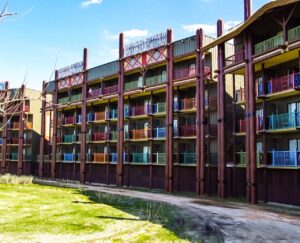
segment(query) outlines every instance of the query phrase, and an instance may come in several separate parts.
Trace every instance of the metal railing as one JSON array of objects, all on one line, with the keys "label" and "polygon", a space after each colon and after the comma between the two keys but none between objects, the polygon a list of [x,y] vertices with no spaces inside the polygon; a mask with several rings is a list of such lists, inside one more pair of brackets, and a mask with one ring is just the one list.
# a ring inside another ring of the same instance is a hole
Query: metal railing
[{"label": "metal railing", "polygon": [[290,42],[296,40],[300,38],[300,26],[298,26],[289,30],[288,31],[288,41]]},{"label": "metal railing", "polygon": [[65,117],[65,119],[64,124],[68,125],[69,124],[75,124],[75,117],[73,116],[69,116],[71,117]]},{"label": "metal railing", "polygon": [[276,151],[274,150],[269,152],[271,155],[272,166],[276,166],[291,167],[295,167],[300,166],[300,162],[299,160],[300,156],[300,152],[298,151]]},{"label": "metal railing", "polygon": [[165,153],[160,153],[156,152],[158,153],[153,153],[153,159],[152,163],[161,164],[165,164]]},{"label": "metal railing", "polygon": [[156,127],[158,128],[153,128],[153,138],[165,138],[166,136],[166,128],[164,127]]},{"label": "metal railing", "polygon": [[94,121],[99,121],[106,120],[107,116],[105,111],[101,111],[103,112],[95,112],[94,115]]},{"label": "metal railing", "polygon": [[245,54],[243,49],[242,51],[240,51],[230,56],[225,59],[225,66],[228,66],[238,63],[242,61],[244,61],[245,57]]},{"label": "metal railing", "polygon": [[76,135],[64,135],[64,143],[71,143],[76,142]]},{"label": "metal railing", "polygon": [[117,153],[110,153],[110,161],[109,162],[113,163],[117,163],[118,159],[117,156],[118,158]]},{"label": "metal railing", "polygon": [[131,153],[132,158],[132,162],[135,163],[149,163],[149,154],[147,153]]},{"label": "metal railing", "polygon": [[113,109],[111,110],[110,110],[109,114],[109,118],[112,119],[117,119],[118,117],[118,110],[117,109]]},{"label": "metal railing", "polygon": [[255,44],[254,49],[254,53],[255,55],[264,53],[277,47],[284,44],[283,38],[283,34],[281,33],[277,35],[261,42],[257,44]]},{"label": "metal railing", "polygon": [[118,137],[118,132],[116,131],[112,131],[108,134],[110,134],[109,139],[112,141],[117,141]]},{"label": "metal railing", "polygon": [[75,154],[71,153],[64,153],[63,156],[63,161],[71,162],[75,161]]},{"label": "metal railing", "polygon": [[297,113],[289,113],[274,115],[269,116],[269,125],[268,129],[270,130],[283,129],[295,128],[300,126],[300,112],[295,112]]},{"label": "metal railing", "polygon": [[180,126],[180,130],[179,135],[185,137],[196,136],[196,126],[194,125],[182,125],[184,126]]},{"label": "metal railing", "polygon": [[125,83],[124,89],[126,90],[124,91],[132,90],[140,88],[144,87],[143,86],[143,84],[142,80],[135,80],[137,81],[133,81]]},{"label": "metal railing", "polygon": [[134,139],[138,140],[141,139],[147,139],[148,137],[148,129],[138,129],[140,130],[133,129],[135,130],[131,130],[131,138]]},{"label": "metal railing", "polygon": [[93,158],[93,162],[104,163],[109,162],[109,157],[108,153],[94,153],[93,156],[94,160]]},{"label": "metal railing", "polygon": [[102,94],[105,95],[116,93],[118,92],[118,85],[113,85],[115,86],[106,87],[102,89]]},{"label": "metal railing", "polygon": [[58,100],[58,104],[65,104],[69,102],[70,100],[70,98],[68,97],[62,97],[64,98],[59,98]]},{"label": "metal railing", "polygon": [[78,94],[76,95],[71,95],[70,98],[70,102],[74,102],[82,100],[82,94]]},{"label": "metal railing", "polygon": [[131,107],[131,116],[135,116],[146,115],[152,112],[150,110],[150,105],[148,104],[144,104],[146,105],[136,105]]},{"label": "metal railing", "polygon": [[179,159],[179,163],[190,164],[195,164],[196,162],[196,153],[183,152],[185,153],[181,153]]},{"label": "metal railing", "polygon": [[166,112],[166,103],[164,102],[159,102],[154,104],[153,105],[153,114],[162,113]]},{"label": "metal railing", "polygon": [[108,133],[106,132],[96,132],[94,133],[93,134],[93,141],[104,141],[108,140]]},{"label": "metal railing", "polygon": [[93,89],[95,90],[88,91],[88,98],[96,98],[100,96],[101,94],[101,89]]},{"label": "metal railing", "polygon": [[150,77],[145,78],[145,86],[152,86],[157,85],[163,83],[167,81],[167,76],[165,75],[159,74],[161,75],[158,75]]},{"label": "metal railing", "polygon": [[[237,165],[247,165],[248,161],[248,157],[246,152],[238,152],[236,153],[237,155]],[[256,164],[259,165],[262,163],[262,157],[263,159],[262,155],[263,156],[262,152],[257,152],[256,155]]]}]

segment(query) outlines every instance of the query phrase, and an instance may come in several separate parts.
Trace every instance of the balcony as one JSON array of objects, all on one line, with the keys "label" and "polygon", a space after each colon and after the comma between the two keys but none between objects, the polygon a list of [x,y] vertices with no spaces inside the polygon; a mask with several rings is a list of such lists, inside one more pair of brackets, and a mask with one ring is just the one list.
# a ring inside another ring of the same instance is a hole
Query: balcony
[{"label": "balcony", "polygon": [[163,74],[155,76],[145,78],[145,86],[153,86],[161,84],[167,82],[167,76],[165,75],[161,75]]},{"label": "balcony", "polygon": [[18,153],[11,153],[8,155],[8,159],[11,160],[17,161],[18,159]]},{"label": "balcony", "polygon": [[64,153],[63,156],[63,161],[66,162],[72,162],[76,161],[75,156],[75,154],[71,153]]},{"label": "balcony", "polygon": [[64,143],[72,143],[76,142],[76,135],[64,135]]},{"label": "balcony", "polygon": [[96,98],[100,96],[101,94],[101,89],[95,89],[88,92],[88,98]]},{"label": "balcony", "polygon": [[[173,77],[174,80],[179,80],[183,79],[194,78],[196,75],[196,69],[194,66],[193,68],[189,68],[181,69],[174,70]],[[208,67],[204,67],[204,72],[205,76],[209,76],[211,72],[211,69]]]},{"label": "balcony", "polygon": [[70,102],[77,102],[82,100],[82,94],[77,94],[75,95],[71,95],[70,100]]},{"label": "balcony", "polygon": [[94,121],[102,121],[106,120],[107,116],[105,111],[101,112],[95,112],[94,115]]},{"label": "balcony", "polygon": [[93,141],[104,141],[108,140],[109,136],[108,138],[108,133],[106,132],[96,132],[94,133],[93,134]]},{"label": "balcony", "polygon": [[69,97],[62,97],[64,98],[59,98],[58,100],[58,104],[65,104],[69,102],[70,101]]},{"label": "balcony", "polygon": [[15,145],[19,144],[19,141],[18,137],[12,137],[8,140],[8,144],[12,144]]},{"label": "balcony", "polygon": [[110,153],[110,161],[109,162],[113,163],[117,163],[118,158],[117,157],[117,153]]},{"label": "balcony", "polygon": [[184,126],[180,126],[179,135],[182,137],[192,137],[196,136],[196,126],[194,125],[182,125]]},{"label": "balcony", "polygon": [[231,56],[230,56],[225,59],[225,66],[230,66],[241,62],[244,61],[245,57],[245,54],[243,49],[242,51],[240,51]]},{"label": "balcony", "polygon": [[188,164],[195,164],[196,162],[196,153],[192,153],[184,152],[183,154],[182,152],[179,156],[179,163]]},{"label": "balcony", "polygon": [[174,101],[174,111],[178,111],[181,110],[179,111],[191,110],[196,109],[196,99],[194,98],[185,98],[185,99],[177,101]]},{"label": "balcony", "polygon": [[298,27],[293,28],[288,31],[288,41],[291,42],[299,39],[300,37],[300,26],[296,26]]},{"label": "balcony", "polygon": [[157,103],[153,104],[153,114],[164,113],[166,112],[166,103],[164,102],[159,102],[161,103]]},{"label": "balcony", "polygon": [[76,118],[76,124],[81,124],[82,122],[82,115],[77,115]]},{"label": "balcony", "polygon": [[25,129],[33,129],[33,122],[27,122],[29,121],[25,122]]},{"label": "balcony", "polygon": [[30,113],[30,106],[29,105],[25,105],[23,109],[23,111],[28,113],[29,111]]},{"label": "balcony", "polygon": [[208,108],[212,111],[216,110],[217,108],[217,97],[210,96],[209,99],[209,103],[208,104],[208,100],[206,97],[205,100],[205,108],[208,109]]},{"label": "balcony", "polygon": [[289,113],[274,115],[269,116],[269,130],[288,129],[295,129],[299,127],[300,125],[300,112],[296,112],[298,113]]},{"label": "balcony", "polygon": [[[237,127],[238,133],[246,133],[246,120],[244,119],[240,119],[242,120],[239,120],[238,125],[238,129]],[[263,130],[263,117],[256,116],[256,131],[258,132]]]},{"label": "balcony", "polygon": [[93,162],[96,163],[105,163],[109,162],[109,155],[106,153],[94,153],[93,156],[94,157]]},{"label": "balcony", "polygon": [[[244,152],[240,151],[242,152],[237,152],[237,165],[244,166],[248,165],[247,164],[248,159],[247,154],[248,153]],[[262,152],[257,152],[256,155],[256,163],[258,167],[262,162]]]},{"label": "balcony", "polygon": [[138,116],[147,115],[151,113],[150,109],[150,105],[148,104],[146,105],[136,105],[131,107],[131,116]]},{"label": "balcony", "polygon": [[143,87],[143,84],[141,80],[136,80],[138,81],[134,81],[126,83],[125,84],[124,88],[125,90],[126,91],[138,89]]},{"label": "balcony", "polygon": [[164,127],[157,128],[159,127],[153,129],[153,138],[156,139],[161,139],[166,137],[166,128]]},{"label": "balcony", "polygon": [[4,138],[0,137],[0,145],[4,144],[3,143],[3,139]]},{"label": "balcony", "polygon": [[90,113],[86,115],[88,116],[86,117],[87,121],[88,122],[92,122],[94,119],[94,115]]},{"label": "balcony", "polygon": [[105,95],[113,94],[118,92],[118,85],[113,85],[115,86],[106,87],[102,89],[102,94]]},{"label": "balcony", "polygon": [[116,109],[112,109],[111,111],[110,109],[109,116],[108,114],[109,119],[117,119],[118,117],[118,110]]},{"label": "balcony", "polygon": [[161,164],[165,164],[165,153],[153,153],[153,159],[152,163]]},{"label": "balcony", "polygon": [[132,130],[131,133],[131,138],[134,140],[139,140],[148,139],[148,129],[141,129],[137,130]]},{"label": "balcony", "polygon": [[111,131],[109,134],[109,140],[112,141],[117,141],[118,136],[118,132],[116,131]]},{"label": "balcony", "polygon": [[75,117],[73,116],[69,116],[71,117],[65,117],[64,125],[65,124],[66,125],[70,125],[75,124]]},{"label": "balcony", "polygon": [[13,122],[12,127],[12,129],[20,129],[20,123],[18,122]]},{"label": "balcony", "polygon": [[283,34],[281,33],[277,35],[259,43],[254,46],[254,54],[256,55],[261,54],[276,48],[279,46],[284,44],[283,38]]},{"label": "balcony", "polygon": [[299,158],[300,152],[298,151],[276,151],[274,150],[268,153],[271,154],[271,158],[272,166],[289,167],[296,167],[300,166],[300,163]]},{"label": "balcony", "polygon": [[149,154],[147,153],[131,153],[132,157],[132,162],[135,163],[149,163]]}]

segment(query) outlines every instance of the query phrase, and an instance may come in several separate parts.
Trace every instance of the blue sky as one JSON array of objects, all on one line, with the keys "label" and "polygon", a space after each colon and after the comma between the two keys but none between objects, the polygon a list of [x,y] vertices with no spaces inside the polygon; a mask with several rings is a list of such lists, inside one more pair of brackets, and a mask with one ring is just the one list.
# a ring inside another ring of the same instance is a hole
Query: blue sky
[{"label": "blue sky", "polygon": [[[218,18],[224,19],[226,26],[230,27],[243,20],[243,0],[125,0],[21,0],[9,0],[8,8],[9,12],[18,12],[17,16],[6,19],[0,23],[0,81],[10,80],[11,87],[18,87],[23,81],[26,73],[27,87],[41,90],[42,80],[49,80],[55,64],[57,69],[82,60],[83,47],[89,48],[89,67],[93,67],[116,59],[118,50],[118,35],[121,31],[125,33],[126,42],[132,42],[153,34],[162,32],[169,28],[173,29],[174,41],[194,34],[197,27],[202,26],[208,35],[214,35],[216,22]],[[258,9],[269,0],[253,0],[253,10]],[[0,8],[5,5],[6,0],[0,0]]]}]

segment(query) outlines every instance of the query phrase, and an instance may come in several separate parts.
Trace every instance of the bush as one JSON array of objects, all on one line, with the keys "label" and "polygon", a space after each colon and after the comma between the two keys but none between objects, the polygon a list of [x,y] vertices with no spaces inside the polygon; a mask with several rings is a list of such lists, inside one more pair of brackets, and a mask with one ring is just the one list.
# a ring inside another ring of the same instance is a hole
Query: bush
[{"label": "bush", "polygon": [[33,177],[31,176],[19,176],[8,174],[3,174],[5,175],[0,175],[0,184],[32,184],[33,180]]}]

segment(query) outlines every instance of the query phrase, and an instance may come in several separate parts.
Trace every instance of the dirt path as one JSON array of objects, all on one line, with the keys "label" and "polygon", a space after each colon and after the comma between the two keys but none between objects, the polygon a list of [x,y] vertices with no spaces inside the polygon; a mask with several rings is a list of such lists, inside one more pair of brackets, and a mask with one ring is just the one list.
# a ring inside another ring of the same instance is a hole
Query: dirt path
[{"label": "dirt path", "polygon": [[300,216],[294,216],[281,213],[274,213],[263,209],[258,206],[254,206],[238,203],[223,203],[210,199],[195,198],[159,193],[143,192],[126,189],[114,188],[102,186],[83,185],[75,184],[67,184],[47,181],[45,184],[60,185],[95,191],[120,195],[168,203],[179,207],[187,214],[194,219],[199,229],[203,229],[214,232],[218,235],[218,239],[225,242],[286,242],[300,242]]}]

